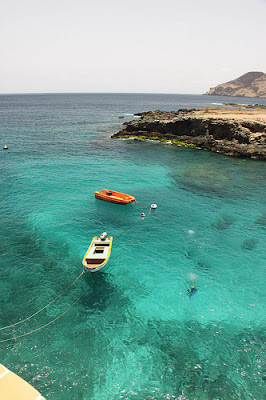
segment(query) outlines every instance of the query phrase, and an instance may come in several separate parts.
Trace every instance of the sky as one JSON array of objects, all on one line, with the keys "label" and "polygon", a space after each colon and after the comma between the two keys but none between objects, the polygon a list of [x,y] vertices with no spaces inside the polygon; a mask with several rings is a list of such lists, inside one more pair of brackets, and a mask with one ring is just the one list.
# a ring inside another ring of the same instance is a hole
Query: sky
[{"label": "sky", "polygon": [[203,94],[210,88],[236,78],[250,71],[266,71],[266,0],[133,0],[0,0],[0,47],[1,51],[0,72],[0,93],[69,93],[73,92],[154,93]]}]

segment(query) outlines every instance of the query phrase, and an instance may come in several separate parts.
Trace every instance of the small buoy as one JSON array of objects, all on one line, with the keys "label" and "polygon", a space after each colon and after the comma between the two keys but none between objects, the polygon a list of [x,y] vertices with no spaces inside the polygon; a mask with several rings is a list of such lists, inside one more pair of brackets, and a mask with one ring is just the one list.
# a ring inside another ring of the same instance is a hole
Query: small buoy
[{"label": "small buoy", "polygon": [[151,209],[156,209],[157,207],[157,205],[156,204],[152,204],[151,207]]},{"label": "small buoy", "polygon": [[4,145],[4,148],[2,149],[7,150],[8,149],[7,145]]},{"label": "small buoy", "polygon": [[107,233],[105,232],[104,232],[100,235],[100,239],[103,240],[107,237]]},{"label": "small buoy", "polygon": [[146,217],[145,213],[143,211],[141,215],[141,216],[143,220],[145,216]]}]

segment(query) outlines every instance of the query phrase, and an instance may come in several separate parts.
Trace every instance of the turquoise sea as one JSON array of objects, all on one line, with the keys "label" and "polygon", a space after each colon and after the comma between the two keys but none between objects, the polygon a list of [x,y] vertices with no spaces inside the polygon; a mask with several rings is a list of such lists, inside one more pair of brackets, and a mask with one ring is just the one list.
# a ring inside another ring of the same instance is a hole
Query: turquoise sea
[{"label": "turquoise sea", "polygon": [[[266,99],[225,98],[195,95],[115,94],[42,94],[36,95],[0,95],[0,102],[0,328],[5,327],[31,316],[64,292],[60,297],[26,322],[0,330],[0,362],[26,380],[50,400],[185,399],[209,400],[220,399],[265,399],[265,371],[264,357],[265,327],[266,207],[266,163],[258,160],[231,158],[220,154],[152,142],[141,142],[109,138],[122,128],[123,122],[131,120],[136,112],[159,109],[168,110],[226,102],[266,104]],[[69,289],[65,291],[82,272],[82,259],[94,235],[99,235],[104,231],[115,238],[110,261],[100,272],[83,274]],[[94,199],[94,191],[104,188],[117,190],[136,196],[137,203],[124,206],[107,203]],[[194,283],[197,290],[190,298],[188,290]],[[157,203],[157,210],[149,210],[152,203]],[[144,221],[140,218],[142,211],[147,215]],[[6,143],[8,151],[2,150]]]}]

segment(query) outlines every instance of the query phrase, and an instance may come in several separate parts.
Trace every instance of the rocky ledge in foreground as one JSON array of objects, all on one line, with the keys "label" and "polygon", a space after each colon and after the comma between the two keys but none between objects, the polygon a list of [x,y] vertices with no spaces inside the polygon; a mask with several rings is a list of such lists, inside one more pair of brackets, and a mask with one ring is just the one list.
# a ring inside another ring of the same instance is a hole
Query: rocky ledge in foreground
[{"label": "rocky ledge in foreground", "polygon": [[147,139],[165,142],[171,141],[174,145],[203,148],[202,149],[219,152],[232,156],[250,157],[260,159],[266,159],[266,114],[265,110],[211,110],[207,109],[203,110],[187,109],[174,112],[167,112],[158,110],[136,114],[140,118],[124,123],[126,128],[111,137],[114,138],[134,138],[137,140],[145,140]]}]

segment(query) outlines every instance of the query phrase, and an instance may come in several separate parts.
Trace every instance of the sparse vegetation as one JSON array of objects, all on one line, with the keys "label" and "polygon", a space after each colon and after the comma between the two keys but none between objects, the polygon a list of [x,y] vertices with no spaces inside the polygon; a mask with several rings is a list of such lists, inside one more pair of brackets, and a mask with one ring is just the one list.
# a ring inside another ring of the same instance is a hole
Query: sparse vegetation
[{"label": "sparse vegetation", "polygon": [[148,138],[146,136],[142,136],[138,135],[139,136],[131,136],[134,137],[135,140],[140,141],[144,141]]},{"label": "sparse vegetation", "polygon": [[257,111],[261,111],[262,109],[266,109],[266,106],[257,104],[251,105],[243,104],[229,103],[225,103],[225,106],[230,106],[236,108],[234,107],[238,108],[241,107],[239,108],[252,109],[256,109]]},{"label": "sparse vegetation", "polygon": [[137,141],[141,141],[152,140],[158,141],[162,143],[165,143],[170,142],[175,145],[194,148],[196,147],[196,145],[192,143],[184,141],[180,141],[175,139],[165,138],[167,137],[151,136],[137,135],[131,134],[133,135],[122,135],[118,137],[122,138],[127,139],[131,138]]},{"label": "sparse vegetation", "polygon": [[176,140],[172,140],[172,143],[180,146],[193,147],[195,148],[196,146],[195,144],[188,142],[180,141]]},{"label": "sparse vegetation", "polygon": [[211,105],[210,107],[209,105],[205,107],[203,112],[205,113],[209,113],[211,109]]}]

